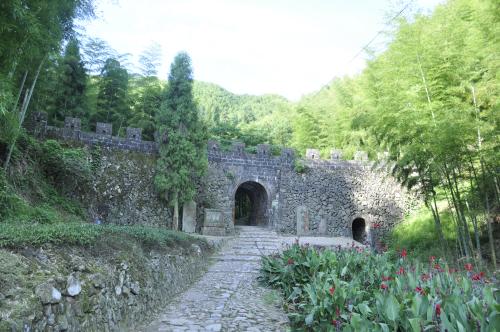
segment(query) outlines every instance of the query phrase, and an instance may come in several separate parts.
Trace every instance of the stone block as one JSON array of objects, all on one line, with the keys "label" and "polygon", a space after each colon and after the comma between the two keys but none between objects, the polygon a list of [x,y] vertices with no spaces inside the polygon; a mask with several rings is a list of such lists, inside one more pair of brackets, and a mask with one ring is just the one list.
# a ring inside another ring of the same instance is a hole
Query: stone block
[{"label": "stone block", "polygon": [[296,207],[296,227],[297,235],[305,235],[309,233],[310,226],[309,219],[309,214],[308,209],[306,206],[300,205]]},{"label": "stone block", "polygon": [[96,127],[96,133],[101,135],[110,136],[112,135],[112,124],[108,123],[105,123],[97,122]]},{"label": "stone block", "polygon": [[307,159],[311,159],[315,160],[320,159],[320,155],[319,150],[315,149],[306,149],[306,157]]},{"label": "stone block", "polygon": [[258,144],[257,147],[257,153],[258,157],[263,158],[267,158],[271,156],[271,148],[269,144]]},{"label": "stone block", "polygon": [[213,209],[205,209],[205,218],[203,227],[202,232],[203,235],[222,236],[226,236],[226,229],[223,218],[223,213],[221,210]]},{"label": "stone block", "polygon": [[281,153],[281,157],[282,161],[287,162],[291,162],[293,161],[295,157],[295,153],[293,149],[287,148],[282,148]]},{"label": "stone block", "polygon": [[327,221],[324,217],[320,219],[320,222],[318,227],[318,231],[319,235],[326,235],[327,233]]},{"label": "stone block", "polygon": [[220,147],[219,142],[218,142],[214,140],[209,140],[207,146],[208,144],[208,153],[215,153],[220,152]]},{"label": "stone block", "polygon": [[331,152],[331,160],[341,160],[342,156],[342,151],[338,149],[332,149]]},{"label": "stone block", "polygon": [[196,225],[196,202],[192,201],[191,201],[184,203],[183,207],[182,226],[182,231],[184,232],[191,233],[195,233]]},{"label": "stone block", "polygon": [[368,156],[367,152],[363,151],[356,151],[354,155],[354,160],[357,161],[364,161],[362,162],[368,161]]},{"label": "stone block", "polygon": [[136,142],[134,141],[136,141],[140,142],[142,139],[142,130],[141,128],[137,128],[127,127],[126,130],[126,136],[128,140]]},{"label": "stone block", "polygon": [[245,143],[239,142],[240,141],[236,141],[232,143],[231,150],[235,155],[243,155],[245,152]]},{"label": "stone block", "polygon": [[80,131],[81,129],[81,121],[79,118],[67,117],[66,116],[64,124],[64,128],[67,129],[76,131]]}]

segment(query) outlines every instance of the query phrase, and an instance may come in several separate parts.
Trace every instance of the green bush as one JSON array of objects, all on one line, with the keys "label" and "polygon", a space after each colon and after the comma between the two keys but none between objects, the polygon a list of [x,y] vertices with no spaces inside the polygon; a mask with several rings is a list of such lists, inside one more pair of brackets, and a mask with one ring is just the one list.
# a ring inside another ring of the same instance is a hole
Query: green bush
[{"label": "green bush", "polygon": [[299,159],[295,159],[294,162],[294,168],[295,172],[299,173],[300,174],[304,173],[307,171],[307,167],[304,162],[303,160]]},{"label": "green bush", "polygon": [[499,293],[496,285],[481,272],[473,271],[472,266],[466,265],[466,271],[456,271],[447,267],[446,262],[435,260],[433,256],[427,265],[403,257],[392,261],[387,254],[374,254],[361,248],[333,251],[329,250],[321,251],[307,247],[294,245],[281,255],[262,258],[261,279],[270,285],[279,289],[285,294],[286,306],[293,326],[296,330],[311,331],[425,331],[429,330],[466,331],[478,330],[485,331],[494,331],[500,324],[500,314]]},{"label": "green bush", "polygon": [[54,140],[47,140],[41,144],[36,158],[39,162],[45,174],[58,184],[70,187],[81,187],[85,185],[90,181],[92,172],[92,167],[84,150],[80,148],[63,148],[60,143]]}]

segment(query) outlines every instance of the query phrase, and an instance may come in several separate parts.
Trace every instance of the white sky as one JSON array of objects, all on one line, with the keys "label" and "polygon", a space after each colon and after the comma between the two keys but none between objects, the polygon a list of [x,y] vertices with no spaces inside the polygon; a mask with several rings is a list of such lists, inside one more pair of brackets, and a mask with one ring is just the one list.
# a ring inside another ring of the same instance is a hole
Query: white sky
[{"label": "white sky", "polygon": [[[131,53],[135,62],[139,54],[154,41],[162,46],[163,62],[159,77],[166,79],[170,64],[177,51],[187,51],[192,59],[195,79],[215,83],[234,93],[262,94],[269,93],[279,94],[296,101],[303,95],[319,89],[334,77],[359,72],[366,62],[364,54],[351,61],[361,48],[372,39],[379,30],[383,29],[390,13],[394,14],[405,6],[408,1],[369,0],[141,0],[100,0],[97,10],[99,18],[83,24],[87,35],[105,40],[120,53]],[[417,7],[428,11],[443,0],[414,0]]]}]

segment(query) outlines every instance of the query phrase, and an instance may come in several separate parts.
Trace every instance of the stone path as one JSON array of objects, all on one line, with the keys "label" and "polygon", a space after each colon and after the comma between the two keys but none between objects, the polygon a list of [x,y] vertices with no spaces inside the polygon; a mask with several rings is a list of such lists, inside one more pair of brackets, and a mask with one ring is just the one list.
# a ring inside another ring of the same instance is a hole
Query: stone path
[{"label": "stone path", "polygon": [[288,331],[288,319],[279,304],[280,299],[273,291],[259,285],[256,280],[260,264],[260,256],[276,252],[281,249],[281,241],[275,232],[268,229],[248,226],[236,226],[238,236],[228,242],[215,257],[215,262],[204,276],[188,290],[173,300],[157,320],[144,329],[143,332],[163,331]]}]

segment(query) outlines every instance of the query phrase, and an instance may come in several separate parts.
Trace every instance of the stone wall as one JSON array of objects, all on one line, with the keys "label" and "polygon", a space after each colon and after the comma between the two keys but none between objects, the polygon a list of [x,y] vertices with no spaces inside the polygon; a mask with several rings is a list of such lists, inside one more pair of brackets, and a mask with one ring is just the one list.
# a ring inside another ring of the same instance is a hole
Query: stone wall
[{"label": "stone wall", "polygon": [[146,154],[133,151],[93,146],[88,148],[88,155],[94,168],[90,191],[77,193],[79,199],[87,208],[90,216],[94,218],[99,214],[104,222],[125,225],[137,224],[170,227],[172,222],[171,210],[158,195],[154,187],[154,176],[156,164],[156,155]]},{"label": "stone wall", "polygon": [[369,233],[375,224],[379,233],[384,233],[394,226],[412,206],[410,196],[395,180],[382,170],[375,170],[368,166],[353,165],[349,166],[343,165],[321,167],[316,163],[310,165],[302,175],[292,171],[285,171],[280,175],[279,210],[275,228],[281,232],[291,234],[297,233],[297,208],[301,208],[308,217],[300,235],[352,236],[352,222],[357,218],[364,218]]},{"label": "stone wall", "polygon": [[136,151],[144,153],[156,153],[158,150],[158,144],[154,142],[142,140],[142,132],[140,128],[136,128],[126,127],[126,137],[112,136],[112,124],[108,123],[96,123],[96,132],[86,132],[81,130],[81,122],[79,118],[66,117],[64,127],[61,128],[47,125],[47,113],[43,112],[38,112],[33,115],[30,120],[27,128],[40,138],[50,138],[55,139],[76,141],[88,145],[96,145],[119,149]]},{"label": "stone wall", "polygon": [[386,155],[382,153],[378,162],[369,162],[366,152],[360,151],[355,154],[355,160],[341,160],[341,151],[333,149],[329,160],[320,159],[318,150],[307,149],[306,158],[301,160],[306,170],[302,173],[296,173],[294,166],[295,157],[290,149],[283,149],[280,156],[270,156],[268,146],[260,144],[256,154],[245,153],[242,143],[234,143],[230,151],[222,151],[216,142],[209,142],[208,147],[209,170],[207,174],[205,194],[211,208],[220,209],[225,216],[224,222],[229,234],[233,220],[233,208],[235,204],[235,191],[247,181],[262,185],[267,193],[266,224],[282,233],[315,236],[343,236],[352,237],[352,223],[357,218],[362,218],[365,224],[366,240],[371,242],[376,228],[377,237],[387,232],[420,201],[414,195],[403,188],[390,174],[390,165],[385,161]]},{"label": "stone wall", "polygon": [[[253,211],[253,216],[258,216],[258,224],[265,225],[284,233],[307,235],[352,236],[352,223],[355,218],[363,218],[368,236],[375,224],[379,233],[386,233],[418,200],[404,189],[389,175],[388,167],[384,161],[387,155],[383,153],[379,155],[379,163],[369,162],[367,152],[357,151],[353,160],[342,160],[342,151],[333,149],[329,160],[322,160],[317,149],[308,149],[302,162],[306,167],[304,174],[299,174],[293,169],[297,160],[292,149],[283,148],[279,156],[273,156],[269,145],[264,144],[258,145],[256,154],[246,153],[244,144],[235,141],[229,151],[223,151],[216,141],[208,141],[208,174],[199,185],[196,212],[196,231],[202,231],[205,218],[204,208],[213,209],[221,214],[221,224],[204,228],[214,230],[218,235],[225,229],[225,234],[232,234],[234,227],[234,215],[235,197],[238,188],[250,193],[258,211]],[[127,138],[112,137],[111,124],[97,123],[95,134],[80,131],[80,119],[66,118],[64,129],[47,126],[45,114],[39,112],[32,120],[31,127],[33,132],[40,137],[50,137],[78,142],[90,147],[97,147],[103,151],[101,163],[97,169],[92,192],[84,198],[89,202],[91,214],[104,214],[107,221],[120,224],[138,223],[160,225],[171,224],[170,210],[160,201],[154,191],[153,182],[157,142],[142,142],[140,129],[127,128]],[[298,215],[297,208],[303,217],[297,226]]]},{"label": "stone wall", "polygon": [[120,243],[115,239],[94,248],[61,247],[25,248],[16,252],[0,249],[0,260],[4,260],[13,266],[8,277],[12,285],[2,285],[0,308],[0,331],[133,331],[166,306],[173,296],[183,291],[203,273],[207,266],[207,258],[211,251],[206,243],[198,242],[185,247],[147,249],[133,242]]}]

